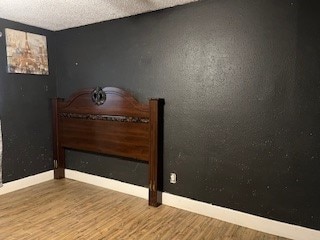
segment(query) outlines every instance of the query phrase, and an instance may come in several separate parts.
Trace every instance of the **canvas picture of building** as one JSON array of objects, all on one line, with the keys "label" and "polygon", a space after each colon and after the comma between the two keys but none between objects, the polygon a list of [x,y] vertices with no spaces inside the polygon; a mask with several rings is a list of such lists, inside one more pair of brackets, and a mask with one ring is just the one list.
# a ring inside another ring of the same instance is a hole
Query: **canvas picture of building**
[{"label": "canvas picture of building", "polygon": [[5,29],[6,39],[7,61],[8,66],[7,67],[9,73],[21,73],[30,74],[47,75],[49,74],[48,61],[47,44],[45,36],[26,32],[10,29]]}]

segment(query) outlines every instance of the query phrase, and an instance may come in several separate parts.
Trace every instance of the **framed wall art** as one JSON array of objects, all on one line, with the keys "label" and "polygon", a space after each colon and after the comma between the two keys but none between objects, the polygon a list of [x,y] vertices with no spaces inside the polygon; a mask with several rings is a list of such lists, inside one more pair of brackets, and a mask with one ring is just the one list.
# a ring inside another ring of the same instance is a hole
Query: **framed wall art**
[{"label": "framed wall art", "polygon": [[47,75],[49,74],[48,61],[47,44],[45,36],[26,32],[6,28],[5,31],[6,39],[7,61],[7,67],[8,73],[21,73],[28,74]]}]

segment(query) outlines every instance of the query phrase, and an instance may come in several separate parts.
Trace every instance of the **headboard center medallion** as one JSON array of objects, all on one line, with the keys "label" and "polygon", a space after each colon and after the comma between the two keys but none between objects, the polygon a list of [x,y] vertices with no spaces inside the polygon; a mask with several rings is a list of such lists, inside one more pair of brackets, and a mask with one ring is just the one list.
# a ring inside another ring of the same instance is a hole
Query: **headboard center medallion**
[{"label": "headboard center medallion", "polygon": [[102,105],[106,100],[106,94],[101,87],[97,87],[92,91],[91,96],[91,98],[93,102],[97,105]]}]

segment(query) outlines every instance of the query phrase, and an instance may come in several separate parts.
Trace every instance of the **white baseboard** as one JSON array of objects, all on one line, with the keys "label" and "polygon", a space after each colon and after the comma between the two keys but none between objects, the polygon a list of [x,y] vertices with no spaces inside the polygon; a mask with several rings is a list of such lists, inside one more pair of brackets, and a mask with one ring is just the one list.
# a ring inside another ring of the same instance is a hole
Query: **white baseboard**
[{"label": "white baseboard", "polygon": [[[295,225],[285,223],[257,216],[230,209],[217,206],[183,197],[164,192],[162,195],[162,204],[185,210],[224,221],[245,227],[259,231],[296,240],[320,240],[320,231],[315,230]],[[143,187],[114,180],[66,169],[65,174],[67,178],[94,185],[132,195],[145,199],[148,199],[148,189]]]},{"label": "white baseboard", "polygon": [[295,225],[285,223],[238,211],[205,203],[198,201],[174,195],[167,193],[163,193],[162,197],[163,201],[163,204],[167,205],[192,212],[217,219],[252,229],[263,232],[287,238],[297,240],[320,240],[320,231],[315,230]]},{"label": "white baseboard", "polygon": [[[162,193],[162,204],[185,210],[224,221],[249,228],[259,231],[296,240],[320,240],[320,231],[315,230],[295,225],[284,223],[230,209],[217,206],[168,193]],[[134,185],[115,180],[66,169],[65,174],[67,178],[94,185],[135,196],[145,199],[148,199],[148,189],[144,187]],[[53,170],[31,176],[4,184],[0,189],[0,195],[21,189],[53,179]]]},{"label": "white baseboard", "polygon": [[138,197],[146,199],[148,199],[148,190],[147,188],[131,184],[126,183],[119,181],[98,176],[90,174],[84,173],[78,171],[66,169],[65,172],[65,177],[69,179],[75,180],[81,182],[90,184],[108,189],[120,192]]},{"label": "white baseboard", "polygon": [[4,185],[0,188],[0,195],[4,194],[18,190],[34,185],[47,181],[52,180],[53,178],[53,170],[52,170],[50,171],[49,171],[38,174],[24,178],[10,182],[2,184]]}]

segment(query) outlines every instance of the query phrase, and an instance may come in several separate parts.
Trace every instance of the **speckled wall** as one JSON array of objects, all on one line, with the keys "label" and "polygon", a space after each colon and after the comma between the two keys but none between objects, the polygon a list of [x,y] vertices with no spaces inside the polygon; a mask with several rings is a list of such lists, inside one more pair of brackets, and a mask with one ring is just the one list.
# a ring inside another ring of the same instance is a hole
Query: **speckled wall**
[{"label": "speckled wall", "polygon": [[[52,169],[52,144],[50,99],[56,95],[56,89],[54,61],[54,41],[52,32],[2,19],[0,19],[0,32],[2,32],[2,37],[0,37],[0,115],[2,122],[3,144],[3,181],[8,182],[28,176],[47,171]],[[5,28],[9,28],[43,35],[47,36],[50,76],[44,76],[25,74],[11,74],[7,73],[6,45],[5,36]]]},{"label": "speckled wall", "polygon": [[[142,102],[151,97],[161,97],[165,99],[164,122],[164,191],[194,199],[289,223],[320,229],[320,169],[320,142],[319,127],[320,117],[319,84],[320,80],[319,51],[319,6],[311,1],[285,0],[261,0],[257,1],[241,0],[208,0],[180,7],[64,31],[56,33],[58,66],[57,81],[58,97],[66,97],[77,89],[98,86],[115,86],[129,90]],[[67,152],[67,164],[69,168],[145,186],[147,182],[146,165],[138,163],[75,152]],[[169,172],[177,172],[177,184],[169,184]]]}]

